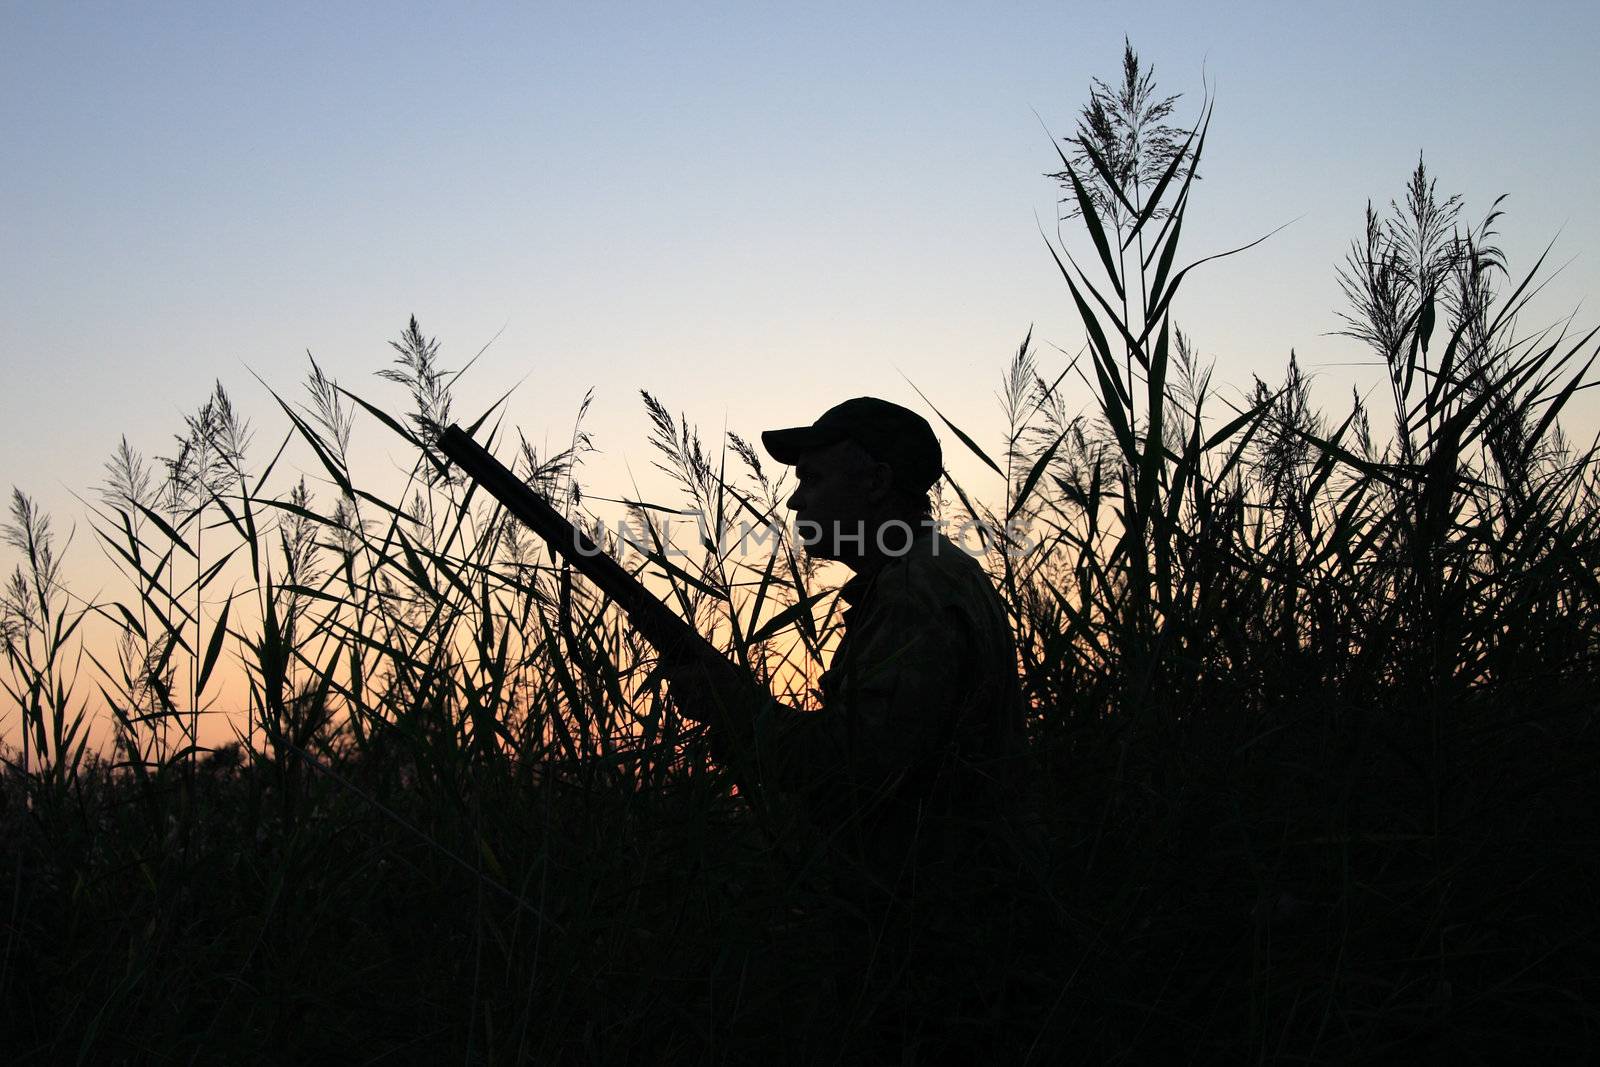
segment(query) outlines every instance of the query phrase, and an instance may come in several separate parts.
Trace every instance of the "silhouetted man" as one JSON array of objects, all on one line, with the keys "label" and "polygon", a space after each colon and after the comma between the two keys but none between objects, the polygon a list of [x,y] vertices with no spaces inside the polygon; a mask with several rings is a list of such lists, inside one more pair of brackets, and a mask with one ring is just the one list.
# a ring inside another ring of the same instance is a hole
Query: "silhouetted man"
[{"label": "silhouetted man", "polygon": [[[831,840],[840,870],[836,883],[871,927],[861,932],[877,967],[926,972],[932,1000],[946,999],[974,951],[999,947],[960,945],[961,931],[988,930],[984,922],[1006,906],[1020,868],[1036,863],[1037,835],[1027,820],[1023,716],[1013,642],[1002,603],[978,562],[940,533],[931,520],[928,493],[942,472],[941,446],[925,418],[879,398],[844,401],[807,426],[765,432],[761,440],[773,458],[795,467],[799,484],[788,502],[810,556],[843,562],[855,574],[839,591],[846,603],[844,635],[821,679],[822,710],[805,713],[782,705],[725,672],[678,670],[671,679],[684,713],[708,722],[719,753],[743,767],[745,780],[798,797],[809,820]],[[922,996],[915,988],[898,992],[902,1002]],[[913,943],[924,945],[919,965]]]}]

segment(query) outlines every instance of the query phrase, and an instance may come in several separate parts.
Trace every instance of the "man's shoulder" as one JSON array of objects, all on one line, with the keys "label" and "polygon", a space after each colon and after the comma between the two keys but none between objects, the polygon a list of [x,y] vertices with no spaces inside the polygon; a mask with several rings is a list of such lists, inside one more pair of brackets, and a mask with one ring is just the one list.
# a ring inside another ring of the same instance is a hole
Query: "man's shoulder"
[{"label": "man's shoulder", "polygon": [[886,599],[909,599],[932,610],[948,606],[972,611],[980,606],[986,610],[996,602],[997,594],[988,574],[976,558],[936,530],[929,537],[919,538],[910,551],[896,558],[881,574],[876,592]]}]

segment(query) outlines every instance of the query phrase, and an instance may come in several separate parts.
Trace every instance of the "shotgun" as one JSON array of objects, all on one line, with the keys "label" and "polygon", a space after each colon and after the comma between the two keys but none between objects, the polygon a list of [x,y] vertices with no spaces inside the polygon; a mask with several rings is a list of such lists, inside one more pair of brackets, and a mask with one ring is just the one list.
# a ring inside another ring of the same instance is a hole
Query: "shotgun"
[{"label": "shotgun", "polygon": [[547,542],[554,551],[616,602],[637,630],[656,648],[665,662],[675,667],[698,667],[698,677],[711,688],[695,691],[700,716],[711,712],[718,726],[713,732],[713,748],[727,761],[741,795],[756,803],[745,761],[737,754],[752,742],[750,714],[754,705],[736,714],[727,695],[745,693],[770,701],[764,687],[721,654],[693,628],[653,595],[630,573],[454,423],[437,438],[436,447],[478,485],[498,500],[509,512]]},{"label": "shotgun", "polygon": [[651,593],[629,572],[458,426],[452,423],[435,442],[439,450],[563,558],[620,606],[632,624],[665,658],[673,662],[696,661],[709,665],[733,666],[694,629]]}]

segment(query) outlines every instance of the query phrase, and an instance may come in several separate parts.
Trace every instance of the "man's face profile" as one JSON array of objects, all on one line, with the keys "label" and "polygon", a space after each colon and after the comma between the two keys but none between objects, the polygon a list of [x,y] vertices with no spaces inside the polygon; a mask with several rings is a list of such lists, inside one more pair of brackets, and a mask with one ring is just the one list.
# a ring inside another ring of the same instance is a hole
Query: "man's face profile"
[{"label": "man's face profile", "polygon": [[803,452],[795,466],[798,484],[786,505],[795,512],[796,528],[811,557],[835,561],[861,554],[864,543],[860,535],[870,540],[876,528],[875,518],[893,480],[889,465],[873,460],[860,446],[848,440]]}]

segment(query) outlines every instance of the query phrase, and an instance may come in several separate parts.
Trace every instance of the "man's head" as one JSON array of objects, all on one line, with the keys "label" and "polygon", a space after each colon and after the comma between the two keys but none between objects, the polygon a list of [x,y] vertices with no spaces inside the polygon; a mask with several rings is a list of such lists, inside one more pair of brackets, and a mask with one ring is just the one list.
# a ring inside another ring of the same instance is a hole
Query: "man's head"
[{"label": "man's head", "polygon": [[[851,560],[871,553],[883,524],[898,521],[916,529],[928,514],[928,491],[943,471],[940,444],[926,420],[908,409],[876,398],[860,397],[833,407],[809,426],[763,432],[763,445],[776,460],[796,467],[799,485],[789,501],[811,554],[821,558]],[[860,533],[865,540],[851,540]]]}]

